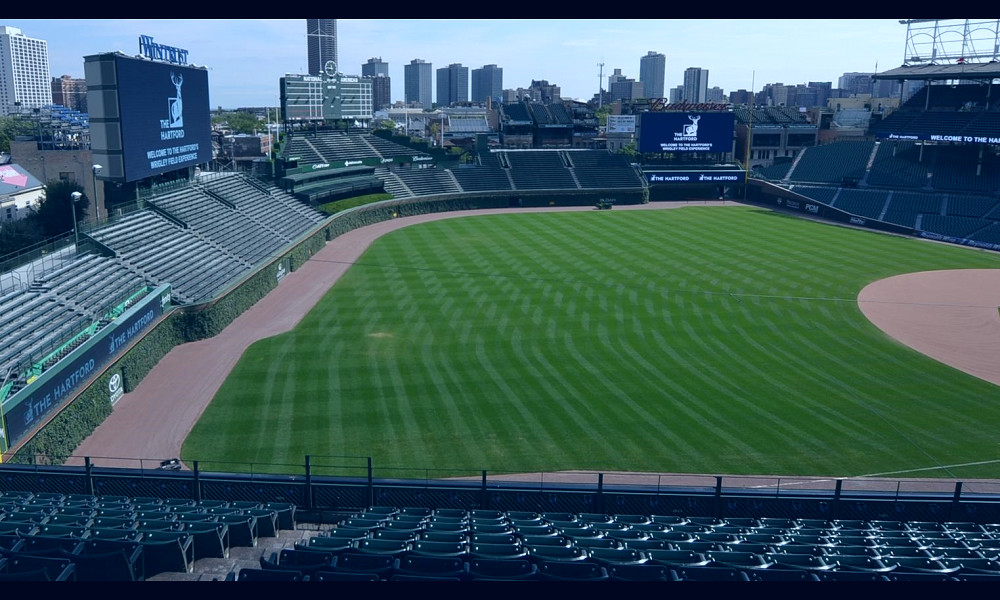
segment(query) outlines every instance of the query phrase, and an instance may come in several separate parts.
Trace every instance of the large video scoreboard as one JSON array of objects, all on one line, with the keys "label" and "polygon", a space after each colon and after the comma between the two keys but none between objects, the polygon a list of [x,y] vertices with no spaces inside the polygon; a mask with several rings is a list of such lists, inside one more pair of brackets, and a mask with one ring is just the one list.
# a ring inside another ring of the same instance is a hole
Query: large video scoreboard
[{"label": "large video scoreboard", "polygon": [[212,158],[211,127],[208,74],[205,68],[131,57],[120,53],[111,53],[84,57],[91,121],[92,145],[95,163],[103,165],[102,179],[132,182],[159,174],[209,162]]},{"label": "large video scoreboard", "polygon": [[728,153],[733,151],[735,119],[731,112],[649,112],[641,114],[639,132],[639,152],[689,153],[693,152],[716,153]]}]

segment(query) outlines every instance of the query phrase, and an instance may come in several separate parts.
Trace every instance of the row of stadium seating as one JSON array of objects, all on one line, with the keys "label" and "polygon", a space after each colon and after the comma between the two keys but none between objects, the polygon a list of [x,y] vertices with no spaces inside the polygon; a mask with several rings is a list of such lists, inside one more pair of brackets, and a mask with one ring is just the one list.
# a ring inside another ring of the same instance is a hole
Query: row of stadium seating
[{"label": "row of stadium seating", "polygon": [[298,164],[336,163],[348,160],[361,160],[371,158],[385,158],[402,157],[423,154],[406,147],[370,134],[350,134],[340,131],[324,131],[309,133],[298,133],[290,137],[282,153],[285,160],[295,159]]},{"label": "row of stadium seating", "polygon": [[553,579],[690,581],[847,580],[912,581],[935,580],[1000,581],[1000,523],[749,517],[718,518],[680,515],[589,513],[414,508],[383,506],[341,513],[334,524],[319,531],[311,522],[296,526],[300,515],[293,504],[249,501],[199,500],[154,496],[140,497],[7,491],[0,494],[0,580],[69,579],[96,580],[197,580],[207,575],[241,581],[444,580],[549,580]]},{"label": "row of stadium seating", "polygon": [[190,573],[198,559],[228,557],[231,546],[257,547],[258,537],[275,537],[281,529],[295,529],[295,507],[291,505],[149,497],[137,498],[81,494],[39,493],[8,491],[0,495],[0,580],[38,580],[141,581],[165,571]]},{"label": "row of stadium seating", "polygon": [[883,141],[877,144],[870,141],[843,141],[805,149],[792,165],[778,164],[758,171],[758,175],[773,181],[783,181],[791,183],[820,183],[841,184],[846,178],[870,186],[888,188],[904,188],[971,193],[983,192],[994,193],[1000,191],[1000,157],[988,152],[984,153],[980,162],[978,147],[939,145],[920,146],[912,142]]},{"label": "row of stadium seating", "polygon": [[461,165],[452,169],[402,169],[392,170],[378,168],[375,174],[385,182],[385,189],[397,198],[481,191],[511,190],[634,188],[643,186],[639,176],[623,157],[603,151],[501,151],[482,156],[479,165]]},{"label": "row of stadium seating", "polygon": [[641,580],[680,581],[963,580],[1000,581],[1000,524],[875,521],[835,521],[781,518],[718,519],[676,516],[544,513],[517,511],[430,509],[375,507],[344,519],[326,534],[260,559],[260,569],[246,568],[230,578],[242,581],[281,580],[518,580]]}]

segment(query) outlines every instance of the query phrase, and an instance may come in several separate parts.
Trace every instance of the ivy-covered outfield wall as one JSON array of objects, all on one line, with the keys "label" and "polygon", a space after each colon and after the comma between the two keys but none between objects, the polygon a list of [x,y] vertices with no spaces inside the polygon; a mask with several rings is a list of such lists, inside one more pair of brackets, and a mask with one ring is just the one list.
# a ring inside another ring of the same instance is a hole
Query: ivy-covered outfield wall
[{"label": "ivy-covered outfield wall", "polygon": [[234,284],[215,299],[204,304],[175,308],[103,372],[99,377],[12,455],[4,457],[5,462],[62,464],[112,411],[111,379],[118,373],[124,393],[132,391],[162,358],[175,346],[215,336],[279,284],[281,274],[296,270],[329,241],[354,229],[396,218],[430,213],[524,206],[592,206],[602,199],[614,199],[617,204],[636,204],[649,201],[644,190],[621,190],[537,192],[506,192],[472,195],[465,194],[385,201],[349,209],[337,214],[282,256],[262,266],[248,277]]}]

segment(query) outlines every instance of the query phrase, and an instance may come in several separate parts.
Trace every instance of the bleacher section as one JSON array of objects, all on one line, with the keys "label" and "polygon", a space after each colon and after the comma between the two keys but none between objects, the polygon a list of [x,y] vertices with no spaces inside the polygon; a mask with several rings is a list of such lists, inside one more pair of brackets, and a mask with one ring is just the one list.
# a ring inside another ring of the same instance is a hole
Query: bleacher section
[{"label": "bleacher section", "polygon": [[298,132],[291,136],[282,153],[282,157],[286,160],[296,162],[299,166],[324,163],[333,164],[366,159],[417,156],[427,156],[425,154],[370,134],[347,133],[342,131],[318,131],[305,133]]},{"label": "bleacher section", "polygon": [[833,202],[840,188],[828,187],[815,187],[794,185],[790,188],[797,193],[801,194],[818,202],[829,205]]},{"label": "bleacher section", "polygon": [[790,162],[778,163],[762,168],[756,173],[759,177],[773,181],[783,180],[788,175],[793,163],[789,161]]},{"label": "bleacher section", "polygon": [[[842,142],[805,149],[794,168],[785,178],[780,177],[786,165],[776,165],[759,171],[757,175],[775,181],[787,182],[789,189],[820,202],[859,216],[913,228],[920,231],[996,244],[998,230],[995,225],[1000,219],[1000,157],[980,145],[936,144],[882,139],[872,155],[872,142]],[[833,184],[829,186],[809,185],[824,182]],[[841,187],[846,183],[860,187]]]},{"label": "bleacher section", "polygon": [[841,141],[826,145],[809,148],[802,154],[789,178],[797,182],[820,182],[841,184],[845,179],[860,180],[865,174],[869,159],[875,146],[872,141]]},{"label": "bleacher section", "polygon": [[934,232],[946,236],[969,239],[971,235],[987,226],[990,222],[979,219],[944,215],[933,215],[930,214],[922,216],[919,228],[922,231]]},{"label": "bleacher section", "polygon": [[851,214],[878,220],[885,207],[887,199],[887,193],[883,191],[851,189],[840,189],[840,191],[832,205]]},{"label": "bleacher section", "polygon": [[888,208],[884,216],[881,220],[915,229],[918,215],[941,215],[942,197],[937,195],[902,192],[892,192]]},{"label": "bleacher section", "polygon": [[642,179],[624,156],[598,150],[563,151],[563,153],[582,188],[634,188],[643,186]]},{"label": "bleacher section", "polygon": [[754,108],[751,115],[751,110],[745,106],[737,106],[732,109],[737,123],[741,124],[766,125],[810,125],[807,114],[799,112],[795,107],[768,107]]},{"label": "bleacher section", "polygon": [[410,196],[425,196],[461,192],[460,187],[449,171],[435,168],[423,169],[404,169],[393,170],[393,173],[405,187]]},{"label": "bleacher section", "polygon": [[945,214],[956,216],[960,216],[976,218],[982,218],[989,214],[993,213],[1000,203],[1000,199],[993,197],[978,196],[948,195],[946,202],[946,209]]},{"label": "bleacher section", "polygon": [[958,146],[954,147],[938,146],[932,179],[934,189],[944,191],[953,190],[958,191],[995,193],[1000,190],[1000,159],[990,153],[983,153],[982,166],[979,165],[980,148],[975,146]]},{"label": "bleacher section", "polygon": [[158,197],[152,204],[184,222],[194,231],[249,264],[255,264],[272,255],[280,248],[291,241],[270,228],[266,228],[242,213],[203,193],[195,188],[192,187]]},{"label": "bleacher section", "polygon": [[922,162],[919,160],[921,148],[913,142],[891,141],[882,141],[879,146],[867,180],[869,185],[897,188],[921,188],[928,185],[928,173],[932,170],[930,166],[932,154],[926,148]]},{"label": "bleacher section", "polygon": [[171,283],[173,296],[181,303],[192,303],[207,297],[226,283],[250,272],[252,265],[216,244],[150,210],[126,216],[109,226],[91,232],[91,237],[115,251],[120,259],[157,285],[164,283]]},{"label": "bleacher section", "polygon": [[4,380],[0,400],[11,396],[89,338],[122,312],[129,299],[134,300],[147,290],[147,283],[139,274],[114,259],[86,253],[57,268],[38,274],[28,286],[5,295],[0,301],[4,317],[0,330],[0,338],[9,341],[0,351],[0,379]]},{"label": "bleacher section", "polygon": [[231,203],[248,218],[276,232],[292,241],[307,232],[310,228],[324,220],[325,216],[273,186],[268,188],[246,177],[225,174],[211,178],[203,177],[201,185],[205,190]]},{"label": "bleacher section", "polygon": [[496,153],[486,153],[479,156],[480,165],[460,165],[451,171],[463,190],[467,192],[508,191],[513,189],[507,170],[503,168]]},{"label": "bleacher section", "polygon": [[575,189],[579,188],[571,172],[567,170],[560,153],[549,151],[538,151],[527,150],[523,151],[503,151],[511,167],[510,173],[513,180],[515,189],[525,190],[538,189]]}]

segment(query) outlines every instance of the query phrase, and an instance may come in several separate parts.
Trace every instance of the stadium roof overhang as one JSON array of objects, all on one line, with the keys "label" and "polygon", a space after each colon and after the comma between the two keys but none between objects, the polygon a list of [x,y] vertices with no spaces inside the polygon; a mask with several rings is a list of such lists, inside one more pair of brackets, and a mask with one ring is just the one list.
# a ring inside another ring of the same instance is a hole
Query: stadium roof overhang
[{"label": "stadium roof overhang", "polygon": [[876,74],[872,77],[877,80],[929,80],[978,79],[988,80],[1000,78],[1000,62],[990,62],[988,63],[975,63],[936,65],[932,64],[903,66]]}]

